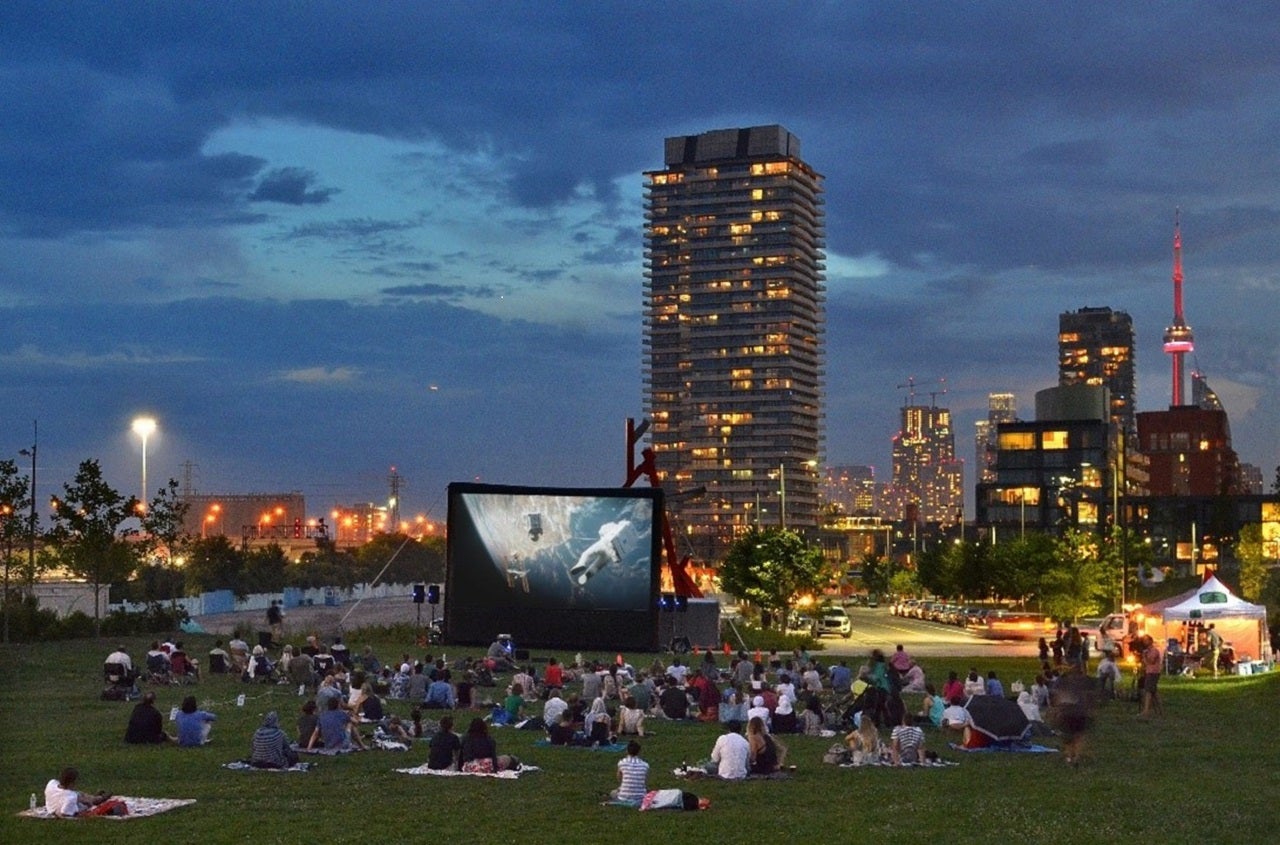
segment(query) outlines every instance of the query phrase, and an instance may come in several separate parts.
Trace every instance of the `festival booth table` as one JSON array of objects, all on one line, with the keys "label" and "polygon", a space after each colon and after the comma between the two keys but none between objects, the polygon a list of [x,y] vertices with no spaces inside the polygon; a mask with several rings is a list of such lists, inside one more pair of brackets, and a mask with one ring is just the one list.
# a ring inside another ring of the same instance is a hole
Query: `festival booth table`
[{"label": "festival booth table", "polygon": [[1171,626],[1200,624],[1206,627],[1212,623],[1224,642],[1232,645],[1240,674],[1249,674],[1255,671],[1264,671],[1272,665],[1272,654],[1265,606],[1248,602],[1235,595],[1212,573],[1193,594],[1176,603],[1158,609],[1144,607],[1144,613],[1160,615],[1167,636],[1174,636],[1170,632]]}]

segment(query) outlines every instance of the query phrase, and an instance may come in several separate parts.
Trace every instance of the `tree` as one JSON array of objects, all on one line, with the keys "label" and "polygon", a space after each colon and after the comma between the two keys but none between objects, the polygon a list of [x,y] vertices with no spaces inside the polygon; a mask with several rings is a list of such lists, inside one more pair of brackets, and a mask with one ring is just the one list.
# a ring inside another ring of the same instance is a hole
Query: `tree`
[{"label": "tree", "polygon": [[1239,562],[1239,584],[1242,598],[1256,602],[1261,598],[1268,576],[1267,560],[1264,551],[1262,528],[1260,524],[1253,523],[1244,526],[1241,530],[1236,549],[1236,556]]},{"label": "tree", "polygon": [[719,578],[722,589],[738,598],[778,614],[784,625],[794,599],[798,594],[819,589],[827,580],[826,568],[820,549],[811,546],[796,532],[779,528],[752,530],[732,544],[720,565]]},{"label": "tree", "polygon": [[889,581],[889,592],[895,596],[916,596],[920,594],[921,587],[914,572],[907,570],[899,570],[893,574]]},{"label": "tree", "polygon": [[1001,542],[993,548],[990,558],[990,579],[994,595],[1015,599],[1024,604],[1029,598],[1039,595],[1045,574],[1054,568],[1055,560],[1055,543],[1051,536],[1038,532],[1029,532],[1025,535]]},{"label": "tree", "polygon": [[251,592],[247,587],[242,576],[245,568],[244,556],[223,534],[195,540],[189,544],[187,551],[187,563],[184,569],[186,591],[192,594],[224,589],[233,590],[238,597],[243,598]]},{"label": "tree", "polygon": [[1056,554],[1053,568],[1044,575],[1041,584],[1041,594],[1044,610],[1059,620],[1074,620],[1081,616],[1098,612],[1100,601],[1107,596],[1107,569],[1100,559],[1097,536],[1092,532],[1073,528],[1066,531],[1055,543]]},{"label": "tree", "polygon": [[[145,547],[149,553],[163,556],[167,566],[176,572],[175,559],[181,558],[191,539],[185,528],[185,521],[190,505],[179,496],[177,480],[171,478],[166,486],[161,488],[144,513],[141,520],[142,527],[147,536]],[[177,594],[170,593],[171,604],[176,605]]]},{"label": "tree", "polygon": [[3,603],[3,641],[9,642],[10,578],[15,545],[27,535],[27,515],[30,503],[28,496],[29,477],[19,475],[16,463],[12,460],[0,460],[0,551],[3,555],[3,593],[0,599]]},{"label": "tree", "polygon": [[136,568],[137,560],[135,549],[126,539],[136,532],[123,524],[136,513],[138,502],[134,497],[125,497],[104,481],[98,461],[85,459],[80,465],[72,482],[63,486],[64,496],[54,499],[53,537],[60,547],[61,560],[68,570],[92,584],[94,595],[94,614],[95,636],[100,632],[101,622],[99,604],[101,588],[128,580]]},{"label": "tree", "polygon": [[863,556],[861,563],[861,580],[869,594],[883,594],[888,591],[890,579],[892,574],[890,560],[867,551]]},{"label": "tree", "polygon": [[445,575],[445,563],[443,550],[438,542],[428,545],[426,541],[409,540],[404,534],[377,534],[355,551],[360,581],[371,583],[386,566],[386,571],[382,574],[381,583],[404,584],[423,582],[442,582]]}]

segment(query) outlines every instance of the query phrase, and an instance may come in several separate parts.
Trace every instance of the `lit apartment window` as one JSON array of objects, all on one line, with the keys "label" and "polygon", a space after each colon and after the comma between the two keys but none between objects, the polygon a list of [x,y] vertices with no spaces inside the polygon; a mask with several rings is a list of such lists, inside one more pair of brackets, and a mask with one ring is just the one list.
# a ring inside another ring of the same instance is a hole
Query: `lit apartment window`
[{"label": "lit apartment window", "polygon": [[1033,432],[1001,432],[998,436],[998,448],[1001,450],[1035,450],[1035,436]]},{"label": "lit apartment window", "polygon": [[1069,448],[1068,435],[1067,431],[1046,431],[1042,433],[1042,448],[1045,450],[1060,450]]}]

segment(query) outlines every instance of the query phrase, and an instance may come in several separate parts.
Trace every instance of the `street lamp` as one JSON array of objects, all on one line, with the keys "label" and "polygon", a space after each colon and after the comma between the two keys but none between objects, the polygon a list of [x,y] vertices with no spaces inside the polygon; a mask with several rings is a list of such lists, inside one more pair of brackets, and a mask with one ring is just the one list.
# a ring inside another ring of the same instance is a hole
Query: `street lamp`
[{"label": "street lamp", "polygon": [[149,417],[140,417],[133,420],[132,425],[132,431],[141,437],[142,455],[142,494],[139,501],[139,512],[144,513],[147,508],[147,443],[149,436],[155,432],[157,426],[156,419]]}]

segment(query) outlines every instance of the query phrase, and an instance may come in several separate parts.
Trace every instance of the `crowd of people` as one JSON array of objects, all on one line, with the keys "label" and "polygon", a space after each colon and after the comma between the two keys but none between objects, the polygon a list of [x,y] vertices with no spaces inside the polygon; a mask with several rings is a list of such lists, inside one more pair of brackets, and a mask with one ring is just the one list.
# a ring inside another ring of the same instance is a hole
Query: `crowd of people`
[{"label": "crowd of people", "polygon": [[[801,648],[789,653],[676,655],[637,667],[618,657],[608,662],[547,658],[537,665],[515,661],[510,642],[496,642],[484,655],[452,661],[429,654],[384,662],[367,646],[356,655],[336,637],[329,644],[312,635],[299,647],[284,643],[276,660],[262,644],[252,648],[238,637],[215,643],[207,662],[210,671],[297,687],[301,700],[292,734],[283,724],[279,710],[267,711],[249,741],[249,764],[259,768],[290,768],[304,752],[362,750],[383,738],[411,747],[418,739],[426,743],[428,768],[490,774],[521,767],[517,757],[500,753],[491,726],[508,725],[543,731],[550,746],[592,746],[622,749],[612,800],[634,804],[646,794],[649,769],[640,748],[654,720],[718,723],[722,731],[705,758],[682,767],[688,776],[738,780],[753,776],[774,776],[789,769],[787,735],[837,737],[852,764],[907,765],[938,760],[937,750],[948,746],[977,747],[987,741],[975,727],[968,707],[975,697],[990,696],[1016,702],[1037,734],[1060,734],[1068,762],[1077,762],[1094,695],[1113,696],[1122,688],[1124,676],[1111,649],[1103,649],[1096,664],[1096,684],[1079,684],[1091,667],[1087,640],[1070,628],[1049,642],[1040,640],[1040,670],[1031,684],[1006,683],[995,670],[950,671],[945,679],[930,679],[901,644],[889,653],[876,649],[854,669],[844,657],[823,664]],[[153,690],[146,690],[132,710],[125,731],[126,743],[195,747],[208,742],[217,717],[188,694],[169,716],[174,728],[168,731]],[[199,679],[199,661],[187,657],[179,642],[156,642],[146,656],[143,677],[182,674]],[[1157,686],[1164,662],[1159,648],[1149,641],[1138,643],[1143,716],[1162,713]],[[68,797],[77,775],[51,781],[46,803],[67,812],[86,812],[97,804]],[[105,661],[133,673],[133,660],[120,646]],[[389,712],[388,702],[403,702],[412,710],[407,719]],[[425,717],[440,710],[438,722]]]}]

